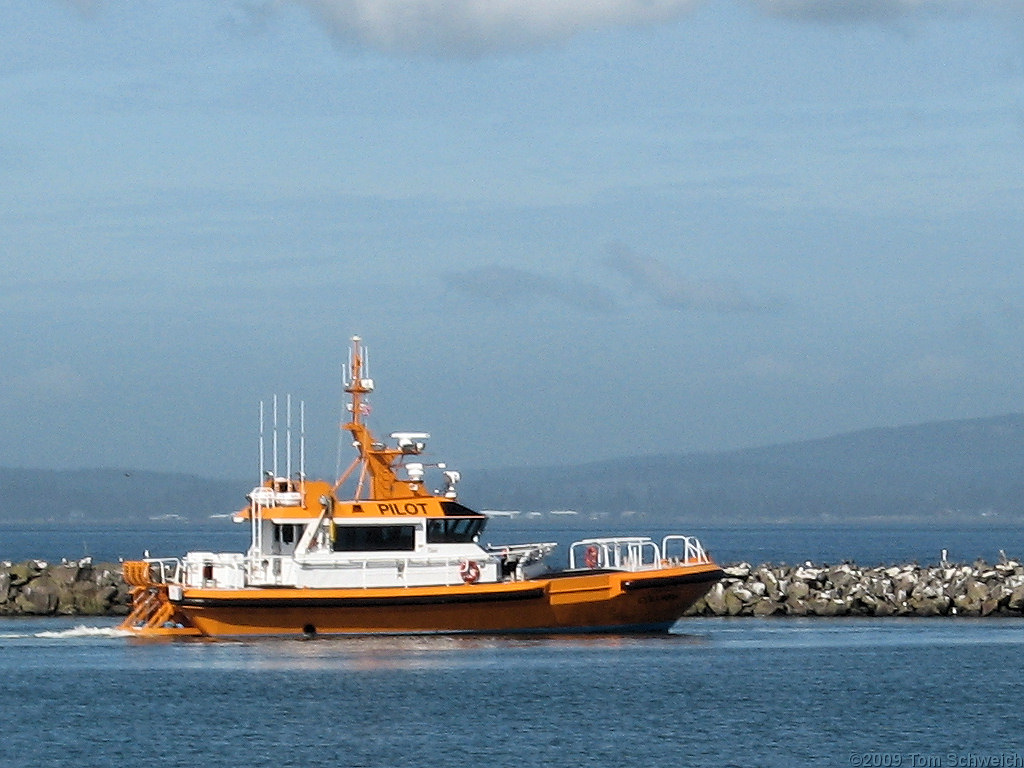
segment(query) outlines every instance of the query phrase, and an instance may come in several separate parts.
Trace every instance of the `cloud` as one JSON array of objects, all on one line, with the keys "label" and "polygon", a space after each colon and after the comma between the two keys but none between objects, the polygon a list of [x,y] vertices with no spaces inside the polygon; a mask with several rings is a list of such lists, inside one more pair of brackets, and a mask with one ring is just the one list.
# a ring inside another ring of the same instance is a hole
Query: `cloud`
[{"label": "cloud", "polygon": [[[279,0],[308,8],[336,38],[398,53],[475,56],[554,44],[584,32],[607,28],[661,24],[677,19],[710,0]],[[930,14],[1020,10],[1021,0],[743,0],[766,15],[797,20],[836,21],[866,21],[893,20]]]},{"label": "cloud", "polygon": [[752,5],[768,15],[815,21],[828,21],[893,20],[922,15],[1014,9],[1016,0],[1004,0],[748,0]]},{"label": "cloud", "polygon": [[738,370],[756,381],[770,383],[796,383],[802,386],[810,384],[817,386],[834,386],[840,384],[849,374],[841,365],[830,362],[822,357],[805,354],[790,354],[774,352],[767,352],[753,355],[742,361]]},{"label": "cloud", "polygon": [[61,0],[62,4],[70,6],[78,11],[85,16],[94,16],[99,10],[103,0]]},{"label": "cloud", "polygon": [[964,356],[948,354],[947,355],[926,353],[918,357],[905,359],[884,374],[884,381],[888,384],[911,385],[917,387],[927,387],[953,385],[961,385],[968,380],[975,379],[980,371]]},{"label": "cloud", "polygon": [[513,50],[557,42],[586,31],[618,26],[634,26],[664,22],[681,16],[697,4],[697,0],[289,0],[312,10],[337,37],[390,51],[470,55]]},{"label": "cloud", "polygon": [[478,300],[504,305],[553,300],[592,313],[607,313],[615,310],[615,303],[607,293],[597,286],[583,281],[542,274],[512,267],[490,265],[460,271],[450,272],[445,276],[447,285],[465,295]]},{"label": "cloud", "polygon": [[39,403],[51,403],[84,398],[87,393],[87,384],[84,378],[67,363],[60,362],[43,366],[11,379],[6,385],[16,401],[29,401]]},{"label": "cloud", "polygon": [[[264,29],[278,7],[290,5],[306,8],[336,39],[392,53],[473,57],[553,45],[589,31],[619,27],[634,27],[672,22],[700,6],[711,4],[709,0],[241,0],[224,10],[237,16],[241,13],[253,28]],[[1021,12],[1022,0],[739,0],[770,16],[795,20],[830,21],[877,21],[951,12],[994,11]],[[84,17],[97,14],[106,0],[52,0],[76,8]]]},{"label": "cloud", "polygon": [[649,297],[663,307],[679,310],[699,310],[726,313],[752,313],[772,311],[779,302],[755,300],[730,282],[704,279],[687,279],[663,262],[652,257],[640,255],[620,244],[609,246],[609,254],[604,261],[605,265],[617,272],[629,282],[635,290]]}]

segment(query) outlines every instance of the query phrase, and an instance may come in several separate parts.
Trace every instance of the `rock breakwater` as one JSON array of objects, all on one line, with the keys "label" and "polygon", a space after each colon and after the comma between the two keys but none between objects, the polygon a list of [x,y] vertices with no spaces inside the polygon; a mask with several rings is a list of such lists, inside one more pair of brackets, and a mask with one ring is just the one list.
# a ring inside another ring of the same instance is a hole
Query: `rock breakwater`
[{"label": "rock breakwater", "polygon": [[126,615],[129,611],[129,588],[122,579],[120,563],[93,564],[89,558],[52,564],[37,559],[13,564],[9,561],[0,562],[0,615]]},{"label": "rock breakwater", "polygon": [[998,563],[991,565],[981,560],[968,564],[942,564],[935,566],[908,564],[863,568],[851,563],[829,566],[806,563],[796,566],[740,563],[724,567],[725,575],[686,615],[723,616],[959,616],[1024,615],[1024,563],[1002,557]]},{"label": "rock breakwater", "polygon": [[[725,577],[686,613],[698,616],[963,616],[1024,615],[1024,563],[1003,557],[994,565],[980,560],[970,564],[941,564],[933,567],[914,564],[881,565],[865,568],[849,562],[832,566],[807,562],[796,566],[765,564],[755,566],[745,562],[724,566]],[[122,578],[120,563],[93,563],[87,558],[54,564],[33,560],[18,563],[0,562],[0,615],[126,615],[130,610],[129,588]]]}]

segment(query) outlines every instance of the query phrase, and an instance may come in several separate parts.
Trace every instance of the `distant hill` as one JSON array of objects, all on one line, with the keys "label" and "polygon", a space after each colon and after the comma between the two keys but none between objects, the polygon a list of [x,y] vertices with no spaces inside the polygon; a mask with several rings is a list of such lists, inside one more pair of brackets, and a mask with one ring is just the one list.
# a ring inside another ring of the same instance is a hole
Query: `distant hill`
[{"label": "distant hill", "polygon": [[[581,517],[598,516],[613,520],[636,515],[652,521],[697,521],[708,525],[757,521],[840,522],[936,520],[1024,521],[1024,413],[996,417],[867,430],[816,440],[719,453],[626,458],[567,467],[506,468],[467,472],[459,490],[462,501],[476,508],[543,512],[540,520],[567,522],[567,517],[549,517],[550,510],[578,510]],[[208,479],[185,475],[115,470],[61,471],[0,469],[0,523],[125,523],[149,525],[220,523],[210,516],[228,514],[242,507],[252,482]]]},{"label": "distant hill", "polygon": [[218,521],[209,516],[228,514],[246,506],[245,494],[251,490],[253,482],[216,480],[181,474],[109,469],[66,471],[0,468],[0,523],[113,523],[139,525],[165,525],[179,522],[192,525]]},{"label": "distant hill", "polygon": [[471,473],[462,484],[462,496],[485,508],[527,510],[571,509],[616,517],[631,511],[653,519],[696,521],[706,523],[797,521],[835,522],[979,519],[1024,520],[1024,414],[866,430],[823,439],[720,453],[646,457],[599,462],[565,468],[535,468]]}]

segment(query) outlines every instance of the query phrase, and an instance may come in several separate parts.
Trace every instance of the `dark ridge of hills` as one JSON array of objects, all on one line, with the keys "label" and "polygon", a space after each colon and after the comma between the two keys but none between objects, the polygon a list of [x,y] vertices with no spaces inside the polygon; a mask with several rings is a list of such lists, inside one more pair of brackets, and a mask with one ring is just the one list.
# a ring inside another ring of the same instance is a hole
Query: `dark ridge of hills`
[{"label": "dark ridge of hills", "polygon": [[749,521],[842,522],[933,520],[1024,520],[1024,413],[994,417],[865,430],[822,439],[719,453],[648,457],[596,462],[567,468],[531,468],[474,473],[463,482],[462,495],[490,508],[528,510],[570,509],[616,517],[629,510],[653,519],[700,521],[709,525]]},{"label": "dark ridge of hills", "polygon": [[0,468],[0,522],[20,524],[116,524],[132,526],[149,525],[225,523],[210,516],[229,514],[246,506],[245,494],[251,490],[252,482],[220,480],[182,474],[110,469],[76,470],[48,470]]},{"label": "dark ridge of hills", "polygon": [[[1012,522],[1024,520],[1024,413],[996,417],[864,430],[823,439],[718,453],[638,457],[566,467],[506,468],[467,472],[459,490],[462,501],[475,508],[531,511],[578,510],[582,516],[612,520],[636,515],[651,521],[691,521],[709,524],[755,522],[885,522],[982,520]],[[212,516],[228,514],[242,507],[252,482],[209,479],[188,475],[117,470],[54,471],[0,468],[0,522],[23,524],[118,524],[122,525],[225,524]]]}]

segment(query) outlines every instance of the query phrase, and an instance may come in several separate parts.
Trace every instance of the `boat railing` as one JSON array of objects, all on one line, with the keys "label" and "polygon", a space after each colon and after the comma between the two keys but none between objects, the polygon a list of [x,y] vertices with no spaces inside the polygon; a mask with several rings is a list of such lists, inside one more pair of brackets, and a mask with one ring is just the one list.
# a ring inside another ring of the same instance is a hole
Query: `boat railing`
[{"label": "boat railing", "polygon": [[662,555],[670,564],[677,565],[704,564],[711,560],[696,536],[674,535],[665,536],[662,542]]},{"label": "boat railing", "polygon": [[655,569],[661,567],[661,552],[659,546],[648,537],[606,537],[580,540],[572,543],[569,552],[569,569],[574,570],[581,567],[593,569],[637,570]]},{"label": "boat railing", "polygon": [[301,506],[302,502],[302,494],[297,491],[278,491],[272,488],[262,486],[254,488],[250,493],[249,496],[253,503],[261,507],[267,508],[272,507],[292,507]]},{"label": "boat railing", "polygon": [[180,582],[182,573],[182,562],[180,558],[143,558],[143,561],[150,565],[150,579],[155,583],[173,583]]},{"label": "boat railing", "polygon": [[559,545],[555,542],[506,545],[487,545],[484,550],[489,554],[502,558],[507,561],[528,563],[538,561],[546,557],[554,551]]},{"label": "boat railing", "polygon": [[580,568],[626,570],[644,570],[683,565],[704,564],[710,562],[709,557],[696,537],[672,534],[664,537],[660,546],[648,537],[613,537],[586,539],[574,542],[569,549],[569,569],[574,570]]},{"label": "boat railing", "polygon": [[[348,585],[357,588],[377,587],[381,585],[378,580],[370,578],[373,573],[385,569],[396,572],[402,579],[407,571],[418,568],[432,568],[443,569],[444,579],[441,583],[448,585],[463,583],[465,579],[460,574],[462,566],[473,560],[479,569],[486,565],[500,562],[500,558],[493,554],[483,553],[479,556],[469,557],[409,556],[405,557],[382,553],[377,556],[339,559],[328,554],[309,554],[301,556],[285,555],[263,555],[247,556],[237,565],[244,569],[249,584],[279,584],[287,577],[296,575],[292,567],[297,565],[300,569],[360,572],[360,583]],[[415,581],[394,586],[415,586]]]}]

